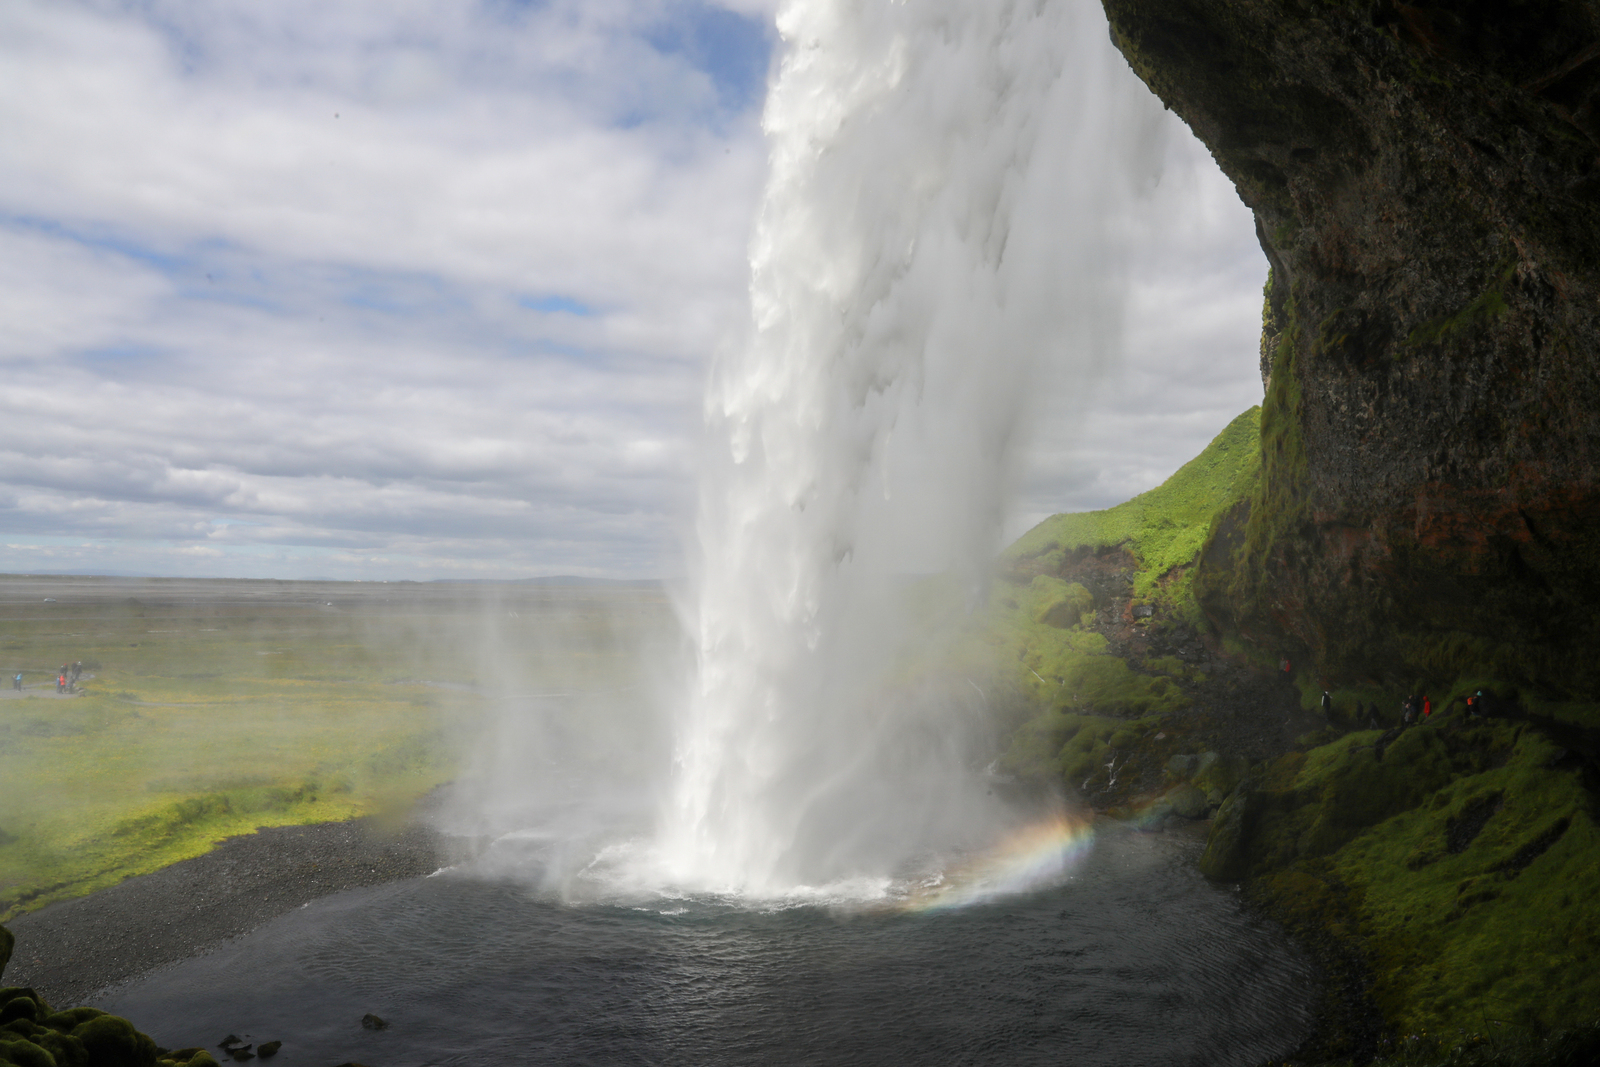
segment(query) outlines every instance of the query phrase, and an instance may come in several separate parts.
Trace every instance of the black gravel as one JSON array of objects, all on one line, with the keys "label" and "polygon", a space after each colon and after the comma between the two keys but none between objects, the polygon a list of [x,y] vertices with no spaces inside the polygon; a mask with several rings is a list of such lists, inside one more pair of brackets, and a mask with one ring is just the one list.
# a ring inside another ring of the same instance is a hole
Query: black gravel
[{"label": "black gravel", "polygon": [[416,822],[396,827],[391,820],[361,819],[340,823],[265,829],[226,840],[209,853],[84,897],[55,904],[6,922],[16,939],[14,954],[4,973],[3,985],[32,987],[57,1009],[89,1003],[101,991],[214,948],[308,902],[338,891],[428,875],[447,863],[447,838]]}]

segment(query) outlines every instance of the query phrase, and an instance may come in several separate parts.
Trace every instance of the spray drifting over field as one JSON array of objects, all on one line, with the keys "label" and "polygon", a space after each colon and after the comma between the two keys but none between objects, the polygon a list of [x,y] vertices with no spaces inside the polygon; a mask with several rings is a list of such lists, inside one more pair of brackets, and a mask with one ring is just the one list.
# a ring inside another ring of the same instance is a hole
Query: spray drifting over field
[{"label": "spray drifting over field", "polygon": [[659,848],[670,878],[681,885],[764,895],[794,886],[889,874],[918,852],[981,840],[996,814],[973,764],[971,691],[961,698],[909,693],[885,681],[910,629],[896,579],[911,572],[945,572],[976,594],[1002,528],[1017,446],[1043,371],[1089,379],[1113,346],[1121,314],[1120,234],[1141,191],[1154,185],[1161,152],[1162,111],[1109,44],[1104,18],[1090,0],[920,0],[905,4],[794,0],[778,16],[786,50],[763,119],[771,144],[771,175],[752,244],[751,337],[714,367],[705,404],[709,443],[701,487],[693,632],[698,670],[678,727],[676,774]]}]

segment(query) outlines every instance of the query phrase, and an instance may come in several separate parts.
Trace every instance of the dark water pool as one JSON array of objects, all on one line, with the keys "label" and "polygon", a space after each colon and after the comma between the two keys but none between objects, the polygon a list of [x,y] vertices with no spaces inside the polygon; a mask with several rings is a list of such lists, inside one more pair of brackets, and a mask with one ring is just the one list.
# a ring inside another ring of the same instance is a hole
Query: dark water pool
[{"label": "dark water pool", "polygon": [[[893,1064],[1250,1065],[1294,1047],[1310,1025],[1311,970],[1278,932],[1246,913],[1231,893],[1206,884],[1192,869],[1193,844],[1162,835],[1103,836],[1065,884],[995,903],[922,913],[812,906],[759,911],[707,900],[573,905],[457,873],[336,895],[288,915],[213,954],[180,964],[102,998],[106,1008],[132,1017],[163,1046],[214,1045],[228,1033],[285,1043],[275,1064],[328,1066],[350,1060],[381,1067],[432,1064]],[[364,1030],[359,1020],[370,1011],[389,1021],[385,1031]]]}]

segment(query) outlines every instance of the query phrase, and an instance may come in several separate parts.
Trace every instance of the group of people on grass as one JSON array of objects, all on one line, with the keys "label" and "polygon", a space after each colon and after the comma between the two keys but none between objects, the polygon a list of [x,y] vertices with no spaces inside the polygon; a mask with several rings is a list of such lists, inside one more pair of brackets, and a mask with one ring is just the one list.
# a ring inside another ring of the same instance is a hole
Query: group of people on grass
[{"label": "group of people on grass", "polygon": [[[83,665],[81,661],[76,661],[71,664],[62,664],[55,679],[56,693],[61,694],[75,692],[83,670]],[[23,690],[23,672],[17,671],[13,677],[12,682],[14,690],[19,692]]]},{"label": "group of people on grass", "polygon": [[[1429,721],[1435,709],[1430,696],[1413,693],[1406,696],[1400,705],[1402,727]],[[1481,689],[1465,698],[1466,713],[1471,717],[1487,717],[1493,698]],[[1370,728],[1375,729],[1381,728],[1378,703],[1374,702],[1368,706],[1357,700],[1353,716],[1358,723],[1364,716]],[[1331,694],[1325,690],[1321,698],[1321,710],[1331,724],[1334,710]]]},{"label": "group of people on grass", "polygon": [[79,678],[82,672],[82,664],[80,660],[70,665],[62,664],[57,679],[57,693],[74,692]]}]

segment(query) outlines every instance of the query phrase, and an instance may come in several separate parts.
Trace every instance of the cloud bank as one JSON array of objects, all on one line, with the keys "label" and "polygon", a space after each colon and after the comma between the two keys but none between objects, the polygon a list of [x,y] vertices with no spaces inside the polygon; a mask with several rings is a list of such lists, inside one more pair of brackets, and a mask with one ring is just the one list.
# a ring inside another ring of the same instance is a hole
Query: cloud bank
[{"label": "cloud bank", "polygon": [[[660,0],[216,2],[15,0],[0,15],[0,321],[0,569],[274,577],[399,578],[672,574],[691,494],[706,361],[748,318],[747,244],[767,164],[758,122],[775,38],[769,2]],[[1246,212],[1192,141],[1193,210],[1144,252],[1125,369],[1095,385],[1095,416],[1075,428],[1043,424],[1018,517],[1109,504],[1160,480],[1259,395],[1254,349],[1263,269]]]}]

